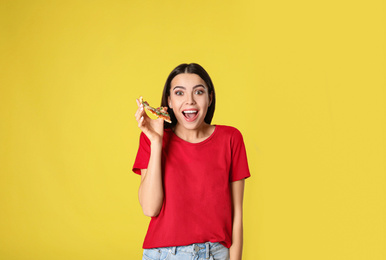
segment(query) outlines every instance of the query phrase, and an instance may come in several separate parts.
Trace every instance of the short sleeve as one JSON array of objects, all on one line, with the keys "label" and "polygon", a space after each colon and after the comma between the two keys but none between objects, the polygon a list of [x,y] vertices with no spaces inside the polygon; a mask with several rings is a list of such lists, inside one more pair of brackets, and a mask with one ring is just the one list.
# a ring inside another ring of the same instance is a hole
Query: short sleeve
[{"label": "short sleeve", "polygon": [[245,146],[242,135],[239,130],[235,129],[235,131],[232,136],[231,139],[231,157],[232,155],[230,174],[230,181],[232,182],[240,180],[246,178],[250,177],[250,173],[248,164],[246,151]]},{"label": "short sleeve", "polygon": [[138,152],[137,153],[134,164],[132,170],[135,173],[140,175],[141,173],[141,169],[147,169],[150,156],[150,141],[142,131],[140,135],[140,136]]}]

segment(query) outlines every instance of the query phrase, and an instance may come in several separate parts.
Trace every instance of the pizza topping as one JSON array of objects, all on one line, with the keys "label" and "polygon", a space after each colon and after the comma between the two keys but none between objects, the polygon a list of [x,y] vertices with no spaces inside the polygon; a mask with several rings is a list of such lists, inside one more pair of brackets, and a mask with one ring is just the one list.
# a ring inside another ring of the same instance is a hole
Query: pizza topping
[{"label": "pizza topping", "polygon": [[170,116],[167,112],[167,108],[162,106],[157,108],[154,108],[149,105],[148,102],[145,101],[144,102],[142,97],[140,97],[139,100],[142,105],[150,112],[158,117],[163,119],[168,122],[171,123]]}]

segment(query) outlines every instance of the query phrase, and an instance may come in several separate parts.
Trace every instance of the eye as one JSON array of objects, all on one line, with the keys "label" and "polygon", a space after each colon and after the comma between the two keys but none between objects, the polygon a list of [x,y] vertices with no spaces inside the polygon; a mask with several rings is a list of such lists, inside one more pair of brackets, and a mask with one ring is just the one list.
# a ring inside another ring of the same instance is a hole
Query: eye
[{"label": "eye", "polygon": [[179,96],[184,94],[183,93],[183,92],[179,90],[177,91],[175,91],[175,95]]},{"label": "eye", "polygon": [[200,95],[201,95],[205,92],[202,90],[197,90],[196,89],[195,94]]}]

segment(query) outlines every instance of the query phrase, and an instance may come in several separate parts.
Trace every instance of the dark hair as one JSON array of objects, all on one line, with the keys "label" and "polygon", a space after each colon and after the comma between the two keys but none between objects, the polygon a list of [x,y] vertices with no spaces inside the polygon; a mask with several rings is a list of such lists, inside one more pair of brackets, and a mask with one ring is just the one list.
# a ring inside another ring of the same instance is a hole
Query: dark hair
[{"label": "dark hair", "polygon": [[188,63],[184,63],[177,66],[169,75],[166,81],[163,91],[161,103],[161,106],[168,108],[168,112],[170,115],[172,123],[164,122],[164,128],[170,128],[176,125],[177,121],[172,109],[170,109],[168,102],[168,98],[170,95],[171,82],[175,76],[185,73],[189,73],[196,74],[202,78],[205,82],[208,88],[208,95],[212,95],[212,100],[211,104],[208,108],[204,121],[208,124],[210,124],[212,120],[214,114],[215,108],[215,92],[213,84],[211,79],[209,75],[201,65],[194,63],[186,64]]}]

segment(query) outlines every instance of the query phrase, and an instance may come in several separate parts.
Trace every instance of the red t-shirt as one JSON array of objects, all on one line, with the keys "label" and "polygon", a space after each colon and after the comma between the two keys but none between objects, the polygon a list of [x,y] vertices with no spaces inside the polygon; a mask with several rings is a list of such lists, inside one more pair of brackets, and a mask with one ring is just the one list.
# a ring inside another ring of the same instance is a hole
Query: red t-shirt
[{"label": "red t-shirt", "polygon": [[[215,129],[211,136],[199,143],[190,143],[178,137],[169,129],[165,129],[163,138],[162,161],[162,170],[164,186],[164,201],[159,215],[151,218],[147,233],[143,244],[143,248],[182,246],[196,243],[219,242],[229,249],[232,242],[232,204],[230,190],[230,183],[250,176],[245,147],[241,133],[235,127],[216,125]],[[150,153],[150,140],[141,132],[138,152],[132,169],[136,174],[141,174],[140,169],[147,169]]]}]

